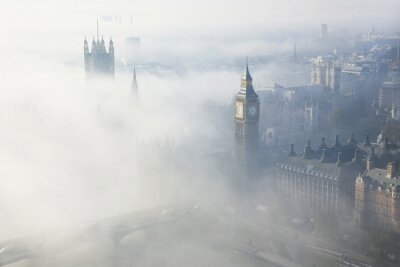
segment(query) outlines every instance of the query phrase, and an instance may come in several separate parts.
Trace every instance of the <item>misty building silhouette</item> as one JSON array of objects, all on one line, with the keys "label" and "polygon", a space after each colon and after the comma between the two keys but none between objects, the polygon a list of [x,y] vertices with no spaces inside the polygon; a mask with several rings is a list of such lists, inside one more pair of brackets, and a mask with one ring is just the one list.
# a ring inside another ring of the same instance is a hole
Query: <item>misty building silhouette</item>
[{"label": "misty building silhouette", "polygon": [[295,63],[298,62],[297,47],[295,42],[293,51],[292,56],[293,63],[294,61]]},{"label": "misty building silhouette", "polygon": [[400,226],[400,166],[398,154],[399,146],[389,142],[387,137],[384,141],[380,144],[371,144],[369,153],[366,162],[366,170],[363,174],[359,174],[356,181],[355,190],[355,206],[354,215],[355,221],[363,225],[370,225],[386,231],[400,231],[399,224]]},{"label": "misty building silhouette", "polygon": [[114,48],[112,39],[110,37],[108,53],[105,46],[105,42],[103,37],[99,41],[98,24],[97,25],[97,41],[93,36],[91,51],[89,51],[89,46],[86,36],[84,42],[84,57],[85,73],[87,77],[89,77],[95,74],[101,75],[114,76],[115,72],[115,67]]},{"label": "misty building silhouette", "polygon": [[319,105],[318,100],[312,99],[310,101],[306,101],[305,103],[304,114],[304,129],[305,133],[310,135],[311,134],[317,130],[318,130],[319,124]]},{"label": "misty building silhouette", "polygon": [[389,75],[389,78],[383,83],[379,89],[379,96],[378,100],[379,108],[388,110],[392,108],[394,106],[392,105],[399,106],[400,106],[400,75],[399,77],[391,78]]},{"label": "misty building silhouette", "polygon": [[235,98],[234,105],[235,112],[234,116],[235,126],[236,157],[243,168],[248,177],[255,176],[258,170],[259,150],[259,136],[258,132],[260,108],[260,104],[258,96],[253,87],[252,80],[247,63],[246,61],[246,66],[241,78],[241,87]]},{"label": "misty building silhouette", "polygon": [[340,87],[340,77],[341,71],[339,62],[332,57],[325,56],[327,57],[318,56],[317,58],[312,59],[311,84],[316,85],[323,85],[335,91],[339,91]]},{"label": "misty building silhouette", "polygon": [[326,24],[321,24],[320,33],[320,39],[324,41],[326,41],[328,38],[328,25]]},{"label": "misty building silhouette", "polygon": [[136,70],[134,67],[133,72],[133,77],[131,85],[131,92],[135,95],[139,94],[138,93],[138,85],[136,77]]}]

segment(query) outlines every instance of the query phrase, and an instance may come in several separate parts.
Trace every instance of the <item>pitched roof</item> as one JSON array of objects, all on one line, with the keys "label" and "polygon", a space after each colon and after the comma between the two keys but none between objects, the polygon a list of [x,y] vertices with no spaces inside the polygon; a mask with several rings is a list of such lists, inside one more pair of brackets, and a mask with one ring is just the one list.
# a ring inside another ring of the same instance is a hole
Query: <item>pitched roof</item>
[{"label": "pitched roof", "polygon": [[326,179],[335,180],[335,181],[340,179],[342,170],[342,167],[335,164],[329,163],[322,163],[321,161],[314,159],[306,159],[299,157],[289,157],[284,160],[278,163],[277,165],[279,168],[286,169],[297,172],[312,175],[321,177]]},{"label": "pitched roof", "polygon": [[253,87],[252,83],[252,79],[251,75],[249,71],[248,65],[247,63],[244,71],[241,77],[241,88],[238,94],[239,96],[248,97],[257,97],[257,95]]},{"label": "pitched roof", "polygon": [[395,191],[400,192],[400,177],[390,178],[389,179],[386,175],[387,171],[385,169],[375,168],[366,173],[363,178],[363,180],[367,182],[371,185],[380,186],[384,188],[390,188]]}]

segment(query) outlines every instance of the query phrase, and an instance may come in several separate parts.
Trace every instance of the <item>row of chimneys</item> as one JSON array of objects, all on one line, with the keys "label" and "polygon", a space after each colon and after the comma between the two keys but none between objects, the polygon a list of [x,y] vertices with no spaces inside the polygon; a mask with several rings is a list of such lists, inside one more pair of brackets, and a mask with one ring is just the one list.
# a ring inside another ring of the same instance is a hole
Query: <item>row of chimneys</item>
[{"label": "row of chimneys", "polygon": [[[367,167],[366,165],[368,171],[374,168],[374,162],[376,158],[375,151],[374,147],[371,144],[369,140],[369,135],[366,135],[364,146],[370,146],[370,152],[367,158]],[[392,161],[387,164],[387,168],[386,175],[387,178],[394,178],[395,174],[400,168],[400,162],[396,162]],[[322,151],[320,161],[323,162],[327,162],[326,155],[326,151],[327,147],[325,143],[325,139],[323,136],[321,139],[321,144],[318,150]],[[312,141],[308,140],[304,150],[303,158],[308,158],[312,150],[311,146],[311,142]],[[354,149],[354,156],[352,160],[353,163],[359,162],[360,160],[358,149]],[[336,165],[340,166],[343,162],[341,156],[342,152],[337,152],[337,158]],[[294,150],[294,144],[290,144],[290,151],[289,156],[295,156],[297,155]],[[354,133],[352,132],[349,140],[348,141],[349,144],[356,144],[354,137]],[[339,135],[336,135],[335,140],[334,147],[340,146]],[[385,144],[388,144],[388,139],[386,136],[385,140]]]},{"label": "row of chimneys", "polygon": [[[354,152],[354,156],[352,160],[353,163],[356,163],[360,161],[359,152],[358,154],[358,149],[355,149]],[[321,163],[327,162],[326,153],[326,149],[322,149],[322,151],[320,161]],[[337,154],[337,158],[336,165],[341,166],[342,162],[343,164],[341,153],[342,155],[342,152],[338,152]],[[307,150],[309,151],[310,147],[306,145],[305,150],[303,156],[303,158],[308,158],[309,154],[306,153],[308,153]],[[291,144],[291,154],[290,152],[289,156],[295,156],[296,154],[293,150],[293,144]]]},{"label": "row of chimneys", "polygon": [[[309,139],[304,149],[304,153],[303,156],[305,157],[309,156],[309,154],[312,150],[311,146],[311,142]],[[326,143],[325,137],[321,137],[321,143],[318,150],[321,151],[328,148],[328,147]],[[364,144],[364,146],[372,148],[370,140],[370,138],[369,134],[366,134]],[[347,143],[350,144],[357,144],[357,142],[354,137],[354,132],[351,132],[350,138],[349,138]],[[339,147],[341,146],[339,138],[339,135],[335,135],[335,142],[333,143],[333,147]],[[289,156],[295,156],[297,155],[294,150],[294,144],[290,144],[290,149]],[[389,143],[388,137],[385,137],[383,145],[388,145]]]},{"label": "row of chimneys", "polygon": [[[321,143],[318,150],[322,151],[323,150],[328,148],[328,146],[326,144],[325,136],[321,138]],[[305,155],[309,155],[309,152],[313,151],[312,150],[311,145],[311,141],[309,140],[308,139],[307,144],[304,149]],[[348,144],[357,144],[357,142],[354,137],[354,132],[351,132],[350,139],[349,137]],[[339,134],[335,136],[335,141],[333,145],[333,147],[339,147],[341,146],[339,138]],[[290,147],[290,151],[289,156],[296,156],[296,154],[294,150],[294,144],[291,144]],[[366,136],[365,142],[365,146],[371,146],[371,145],[368,133]]]}]

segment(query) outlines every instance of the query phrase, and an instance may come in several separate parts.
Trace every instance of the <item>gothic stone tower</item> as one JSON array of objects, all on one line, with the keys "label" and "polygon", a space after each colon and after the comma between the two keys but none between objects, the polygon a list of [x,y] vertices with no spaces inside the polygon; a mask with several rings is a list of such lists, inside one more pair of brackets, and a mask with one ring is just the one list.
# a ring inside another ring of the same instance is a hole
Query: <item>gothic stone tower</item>
[{"label": "gothic stone tower", "polygon": [[314,85],[323,85],[337,92],[340,88],[340,73],[341,75],[340,65],[335,58],[318,56],[312,60],[311,83]]},{"label": "gothic stone tower", "polygon": [[236,152],[236,156],[248,176],[255,176],[258,170],[258,130],[260,105],[258,96],[255,91],[252,84],[252,80],[247,63],[245,70],[241,78],[241,86],[240,90],[236,96],[234,104],[235,112],[235,130]]},{"label": "gothic stone tower", "polygon": [[90,53],[89,50],[88,43],[85,37],[84,44],[84,54],[85,72],[87,76],[95,74],[103,74],[107,75],[114,76],[114,51],[113,42],[110,38],[109,45],[109,51],[107,52],[105,47],[105,43],[103,37],[100,42],[98,38],[96,42],[93,38],[92,45],[92,49]]},{"label": "gothic stone tower", "polygon": [[114,76],[115,71],[115,67],[114,49],[113,42],[110,37],[109,46],[109,52],[106,51],[105,42],[103,37],[99,41],[98,21],[97,24],[97,41],[93,38],[92,44],[91,51],[89,51],[88,43],[85,37],[84,42],[84,57],[85,73],[87,77],[88,77],[94,74],[103,74],[111,76]]}]

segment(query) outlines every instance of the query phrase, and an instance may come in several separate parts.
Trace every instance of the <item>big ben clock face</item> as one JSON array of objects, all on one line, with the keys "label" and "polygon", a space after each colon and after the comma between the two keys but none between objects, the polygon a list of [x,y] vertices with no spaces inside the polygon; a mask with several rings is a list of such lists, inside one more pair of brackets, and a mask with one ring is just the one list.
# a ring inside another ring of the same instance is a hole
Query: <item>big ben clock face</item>
[{"label": "big ben clock face", "polygon": [[243,119],[243,102],[236,102],[235,105],[236,110],[235,114],[236,118]]},{"label": "big ben clock face", "polygon": [[253,117],[256,116],[257,112],[257,109],[255,105],[251,105],[250,107],[249,105],[248,111],[249,115]]}]

